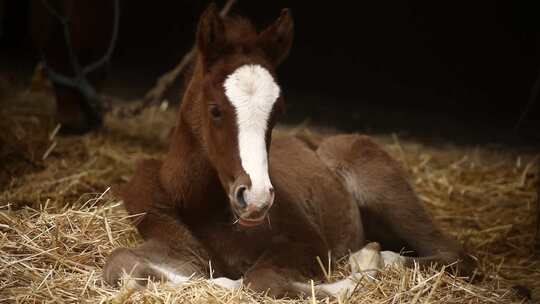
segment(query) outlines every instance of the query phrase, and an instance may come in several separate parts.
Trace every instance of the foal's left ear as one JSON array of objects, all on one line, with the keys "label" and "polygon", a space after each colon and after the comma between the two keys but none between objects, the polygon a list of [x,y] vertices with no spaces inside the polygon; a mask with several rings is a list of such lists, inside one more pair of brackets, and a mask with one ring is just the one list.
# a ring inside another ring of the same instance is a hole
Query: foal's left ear
[{"label": "foal's left ear", "polygon": [[294,33],[294,24],[289,9],[283,9],[278,19],[259,34],[258,41],[259,46],[260,46],[274,65],[279,65],[287,56],[292,44]]},{"label": "foal's left ear", "polygon": [[225,26],[223,20],[220,15],[216,4],[212,2],[203,13],[200,18],[197,30],[196,43],[198,49],[202,55],[206,67],[210,66],[219,55],[223,52],[226,47],[225,30]]}]

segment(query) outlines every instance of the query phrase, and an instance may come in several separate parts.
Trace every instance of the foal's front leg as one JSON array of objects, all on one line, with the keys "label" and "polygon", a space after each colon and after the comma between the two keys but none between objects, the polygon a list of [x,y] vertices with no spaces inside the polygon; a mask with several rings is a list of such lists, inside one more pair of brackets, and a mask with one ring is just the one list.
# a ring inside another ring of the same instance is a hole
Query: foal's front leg
[{"label": "foal's front leg", "polygon": [[181,277],[167,277],[166,272],[162,268],[173,269],[183,277],[190,277],[194,272],[202,273],[209,257],[203,245],[193,236],[191,232],[180,220],[175,209],[174,201],[163,188],[159,179],[159,173],[162,163],[157,160],[145,160],[140,163],[132,179],[125,185],[117,191],[123,199],[125,208],[133,217],[135,226],[146,242],[134,249],[120,248],[115,250],[109,257],[104,269],[104,277],[110,284],[115,284],[120,280],[124,273],[130,273],[136,277],[141,278],[150,277],[160,279],[177,280]]},{"label": "foal's front leg", "polygon": [[351,276],[335,283],[314,285],[313,290],[311,284],[306,283],[308,279],[320,279],[322,275],[322,270],[316,261],[313,248],[306,246],[286,244],[265,253],[245,275],[243,283],[255,292],[265,292],[272,297],[298,297],[302,295],[310,295],[315,292],[316,297],[337,296],[345,292],[352,292],[359,280],[365,278],[369,280],[374,279],[380,269],[387,263],[380,254],[380,247],[378,243],[370,243],[360,250],[352,254],[349,259],[351,270]]},{"label": "foal's front leg", "polygon": [[[112,252],[108,259],[104,268],[104,279],[111,284],[117,284],[125,274],[129,274],[133,278],[139,279],[134,287],[146,285],[148,278],[176,283],[186,282],[192,275],[205,275],[210,256],[204,245],[193,235],[187,226],[182,223],[177,214],[173,201],[163,189],[159,180],[159,172],[162,162],[155,160],[146,160],[140,163],[132,180],[119,191],[128,212],[132,215],[136,215],[134,223],[139,232],[146,241],[135,249],[119,248]],[[214,280],[215,284],[231,287],[237,286],[238,283],[224,278]],[[219,261],[212,261],[215,265],[219,267]]]},{"label": "foal's front leg", "polygon": [[118,283],[126,273],[133,278],[142,286],[146,285],[147,278],[175,283],[183,283],[193,276],[205,274],[210,257],[203,245],[193,236],[187,227],[177,220],[167,215],[156,213],[157,211],[151,210],[141,219],[138,228],[145,227],[141,232],[145,241],[137,247],[132,249],[126,248],[118,248],[110,254],[104,268],[104,277],[106,281],[113,285]]},{"label": "foal's front leg", "polygon": [[175,260],[167,255],[168,248],[156,240],[150,240],[133,249],[127,248],[118,248],[114,250],[108,258],[103,270],[103,275],[105,280],[112,285],[116,284],[127,277],[133,279],[136,284],[131,286],[135,288],[145,286],[149,279],[160,281],[169,281],[175,283],[179,283],[186,282],[191,275],[199,272],[195,264],[188,261]]},{"label": "foal's front leg", "polygon": [[[130,278],[127,288],[132,290],[142,288],[147,284],[149,279],[156,281],[167,282],[173,284],[180,284],[188,282],[192,277],[203,275],[205,271],[202,266],[203,263],[200,258],[193,255],[188,255],[181,257],[173,257],[166,253],[171,249],[156,240],[150,240],[133,249],[123,248],[117,249],[110,255],[104,268],[104,277],[107,282],[111,284],[115,284],[125,279]],[[241,286],[242,280],[233,280],[223,277],[208,280],[212,283],[228,289],[237,288]]]},{"label": "foal's front leg", "polygon": [[378,273],[385,266],[393,264],[400,258],[399,254],[390,251],[384,252],[380,252],[380,245],[375,242],[366,245],[360,250],[351,254],[349,258],[349,265],[351,274],[344,279],[331,283],[320,284],[312,286],[309,284],[301,282],[294,282],[293,286],[305,294],[310,294],[315,292],[316,296],[329,296],[338,297],[343,295],[347,295],[354,291],[364,281],[371,281],[375,280]]},{"label": "foal's front leg", "polygon": [[243,284],[255,292],[266,293],[272,297],[280,298],[285,296],[292,297],[298,297],[307,292],[295,285],[295,283],[306,281],[306,278],[318,278],[322,276],[322,272],[316,261],[316,252],[310,245],[304,245],[287,243],[283,243],[268,249],[244,275]]}]

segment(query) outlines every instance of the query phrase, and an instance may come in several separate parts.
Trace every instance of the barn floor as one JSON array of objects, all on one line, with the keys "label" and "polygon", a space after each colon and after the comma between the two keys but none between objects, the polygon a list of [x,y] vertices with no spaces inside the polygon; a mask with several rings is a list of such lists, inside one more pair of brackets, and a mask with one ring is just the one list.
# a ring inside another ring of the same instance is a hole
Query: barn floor
[{"label": "barn floor", "polygon": [[[149,289],[130,294],[123,288],[119,290],[102,282],[101,271],[105,258],[117,246],[134,246],[140,241],[118,199],[109,188],[130,178],[136,161],[148,157],[159,157],[166,149],[165,138],[174,121],[174,109],[150,108],[139,117],[127,119],[109,118],[103,131],[81,137],[60,137],[54,135],[54,127],[49,118],[52,110],[50,93],[20,90],[0,91],[1,116],[0,123],[0,231],[0,303],[94,303],[126,300],[131,303],[316,303],[310,296],[300,300],[277,300],[253,293],[246,289],[231,291],[221,289],[199,280],[180,286],[150,285]],[[508,148],[441,145],[435,146],[391,135],[375,137],[409,172],[414,186],[439,225],[462,242],[479,261],[483,277],[472,285],[438,269],[425,270],[390,268],[385,270],[375,282],[360,282],[354,294],[347,298],[327,299],[322,303],[527,303],[522,296],[516,295],[514,286],[521,285],[532,291],[533,299],[540,299],[540,259],[534,255],[533,245],[536,203],[536,165],[538,155]],[[344,275],[345,269],[332,270],[332,280]],[[297,132],[294,127],[281,127],[281,132]]]}]

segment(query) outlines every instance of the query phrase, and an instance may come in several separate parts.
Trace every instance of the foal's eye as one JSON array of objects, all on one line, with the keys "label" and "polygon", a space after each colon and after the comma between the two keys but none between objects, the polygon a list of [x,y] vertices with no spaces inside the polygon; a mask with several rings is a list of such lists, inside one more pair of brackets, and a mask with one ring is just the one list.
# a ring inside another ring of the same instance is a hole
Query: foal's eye
[{"label": "foal's eye", "polygon": [[214,104],[211,104],[210,107],[210,113],[213,119],[217,119],[221,118],[221,112],[218,106]]}]

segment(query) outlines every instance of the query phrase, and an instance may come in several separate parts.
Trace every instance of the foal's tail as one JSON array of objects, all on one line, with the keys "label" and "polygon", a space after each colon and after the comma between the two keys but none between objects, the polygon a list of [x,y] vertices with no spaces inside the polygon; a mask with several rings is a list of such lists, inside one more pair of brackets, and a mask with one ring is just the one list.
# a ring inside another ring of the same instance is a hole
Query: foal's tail
[{"label": "foal's tail", "polygon": [[413,252],[414,258],[404,258],[411,263],[416,262],[426,265],[434,262],[446,265],[462,260],[460,268],[465,273],[469,274],[474,267],[474,261],[464,253],[460,244],[443,234],[436,226],[425,210],[409,182],[406,173],[398,162],[394,159],[369,137],[356,134],[332,136],[321,142],[316,152],[320,158],[340,179],[357,203],[361,213],[363,225],[367,240],[379,242],[384,250],[389,250],[399,252],[405,249]]}]

